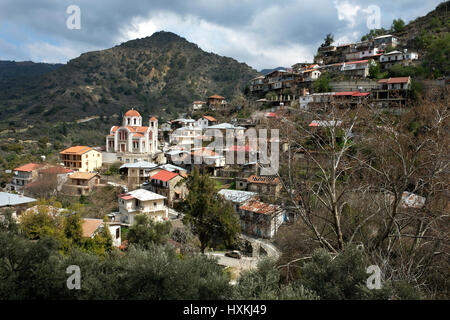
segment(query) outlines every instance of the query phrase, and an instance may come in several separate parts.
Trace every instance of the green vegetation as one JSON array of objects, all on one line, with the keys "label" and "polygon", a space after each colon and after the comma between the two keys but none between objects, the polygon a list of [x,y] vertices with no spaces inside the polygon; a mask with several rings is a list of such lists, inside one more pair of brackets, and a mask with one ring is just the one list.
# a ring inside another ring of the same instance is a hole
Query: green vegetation
[{"label": "green vegetation", "polygon": [[331,77],[327,74],[322,74],[315,82],[314,80],[313,89],[314,87],[314,92],[322,93],[323,92],[329,92],[331,91],[330,80],[331,82]]},{"label": "green vegetation", "polygon": [[146,215],[144,214],[140,214],[135,217],[135,222],[129,229],[127,233],[127,239],[130,244],[134,244],[143,248],[147,249],[154,244],[162,244],[167,241],[170,229],[170,223],[168,222],[159,223],[155,222]]},{"label": "green vegetation", "polygon": [[240,232],[240,226],[238,218],[231,204],[222,199],[217,193],[217,189],[213,180],[207,175],[201,175],[196,167],[186,182],[189,193],[183,206],[185,215],[183,222],[187,224],[192,228],[192,232],[198,236],[201,244],[200,249],[203,254],[207,246],[217,247],[224,246],[228,248],[234,247],[237,243],[237,238]]},{"label": "green vegetation", "polygon": [[405,26],[405,22],[400,18],[398,19],[394,19],[391,27],[391,31],[396,32],[400,32],[404,30]]},{"label": "green vegetation", "polygon": [[330,33],[325,36],[324,41],[321,45],[320,47],[326,47],[330,46],[334,41],[334,38],[332,34]]}]

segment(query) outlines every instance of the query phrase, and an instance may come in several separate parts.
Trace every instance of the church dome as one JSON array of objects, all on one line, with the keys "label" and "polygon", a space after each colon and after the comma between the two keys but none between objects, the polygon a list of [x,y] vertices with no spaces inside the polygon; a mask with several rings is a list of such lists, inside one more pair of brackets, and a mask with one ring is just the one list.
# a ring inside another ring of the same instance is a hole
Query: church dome
[{"label": "church dome", "polygon": [[125,116],[132,117],[141,117],[140,113],[137,111],[133,109],[129,110],[125,113],[124,117]]}]

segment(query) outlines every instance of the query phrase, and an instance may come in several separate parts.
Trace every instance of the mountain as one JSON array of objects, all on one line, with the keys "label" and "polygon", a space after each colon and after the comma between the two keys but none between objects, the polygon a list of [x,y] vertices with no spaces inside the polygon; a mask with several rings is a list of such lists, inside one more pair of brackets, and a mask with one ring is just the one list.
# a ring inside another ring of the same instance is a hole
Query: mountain
[{"label": "mountain", "polygon": [[274,71],[282,70],[286,70],[288,68],[283,67],[279,66],[281,67],[277,67],[272,69],[263,69],[259,72],[263,75],[266,75],[271,72]]},{"label": "mountain", "polygon": [[249,79],[258,76],[258,72],[245,64],[230,58],[203,51],[196,45],[173,33],[161,31],[149,37],[129,41],[109,49],[85,53],[56,70],[27,79],[15,79],[0,84],[0,131],[12,123],[22,126],[32,125],[37,122],[72,121],[91,116],[112,116],[132,107],[139,110],[143,116],[156,115],[176,116],[177,112],[185,111],[194,100],[204,99],[215,93],[222,95],[229,101],[241,94]]},{"label": "mountain", "polygon": [[62,64],[36,63],[29,61],[16,62],[16,61],[0,61],[0,81],[5,81],[16,78],[23,77],[30,77],[44,74],[51,71],[55,70],[64,65]]}]

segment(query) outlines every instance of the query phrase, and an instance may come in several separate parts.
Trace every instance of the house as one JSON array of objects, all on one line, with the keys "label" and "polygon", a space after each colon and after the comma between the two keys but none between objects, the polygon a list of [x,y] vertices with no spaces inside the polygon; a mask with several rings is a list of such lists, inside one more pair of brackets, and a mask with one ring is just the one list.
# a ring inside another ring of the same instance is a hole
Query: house
[{"label": "house", "polygon": [[406,90],[410,89],[411,82],[411,78],[409,76],[407,77],[396,77],[384,79],[379,80],[378,82],[382,85],[382,89],[389,90]]},{"label": "house", "polygon": [[222,196],[225,200],[230,201],[235,209],[236,212],[239,212],[239,207],[245,203],[246,202],[252,200],[259,200],[258,194],[255,192],[227,189],[222,189],[218,191],[218,194]]},{"label": "house", "polygon": [[173,203],[182,200],[187,196],[188,190],[185,185],[185,178],[180,175],[180,174],[162,169],[157,173],[151,176],[151,183],[145,188],[149,188],[151,191],[164,196],[167,200],[168,206],[173,206]]},{"label": "house", "polygon": [[253,93],[254,92],[262,92],[264,89],[265,76],[258,76],[258,77],[251,79],[250,82],[249,90]]},{"label": "house", "polygon": [[227,103],[224,97],[217,94],[215,94],[207,98],[207,104],[211,107],[216,107],[220,106],[221,107],[226,106]]},{"label": "house", "polygon": [[12,216],[14,219],[21,215],[23,211],[27,209],[30,205],[34,204],[37,200],[36,199],[24,196],[21,194],[17,194],[5,192],[0,192],[0,219],[3,219],[2,213],[3,215],[7,210],[11,210]]},{"label": "house", "polygon": [[311,69],[308,69],[302,72],[303,76],[303,80],[306,81],[312,81],[316,80],[320,77],[321,73],[322,72],[314,68]]},{"label": "house", "polygon": [[345,75],[353,77],[361,77],[366,78],[369,74],[369,60],[359,60],[357,61],[351,61],[342,63],[341,67],[340,68],[340,72],[344,74]]},{"label": "house", "polygon": [[315,93],[302,96],[299,97],[300,109],[304,110],[308,110],[309,108],[309,104],[320,103],[326,103],[330,102],[332,97],[334,94],[334,92],[325,92],[323,93]]},{"label": "house", "polygon": [[38,176],[38,170],[44,166],[41,164],[33,163],[29,163],[13,169],[14,175],[11,183],[6,186],[6,190],[17,191],[22,190],[25,186],[35,180]]},{"label": "house", "polygon": [[168,219],[168,210],[165,204],[166,197],[144,189],[139,189],[119,195],[119,205],[120,221],[127,225],[133,225],[136,215],[141,213],[147,215],[156,221],[162,222]]},{"label": "house", "polygon": [[186,125],[186,126],[175,129],[172,133],[169,134],[169,143],[179,146],[182,148],[191,148],[194,144],[196,139],[202,135],[202,127],[190,125]]},{"label": "house", "polygon": [[69,169],[74,171],[85,172],[92,172],[101,167],[102,165],[102,153],[90,147],[86,146],[74,146],[60,152],[60,157],[61,161],[65,167]]},{"label": "house", "polygon": [[94,188],[100,184],[100,178],[99,174],[95,173],[83,172],[75,172],[69,176],[68,182],[63,186],[63,192],[68,194],[75,195],[86,195],[90,193]]},{"label": "house", "polygon": [[126,171],[128,179],[128,185],[132,187],[132,188],[141,186],[145,182],[150,180],[152,170],[158,166],[157,164],[146,161],[139,161],[134,163],[127,163],[122,165],[119,169],[119,171]]},{"label": "house", "polygon": [[345,59],[348,60],[359,60],[367,58],[376,56],[380,53],[380,49],[376,47],[372,48],[364,48],[364,50],[348,53],[345,55]]},{"label": "house", "polygon": [[410,96],[411,78],[409,77],[394,77],[392,78],[382,79],[378,81],[380,88],[376,90],[372,90],[372,95],[374,100],[380,107],[399,106],[405,105]]},{"label": "house", "polygon": [[241,205],[238,212],[239,214],[242,233],[251,236],[268,239],[273,238],[281,224],[286,220],[286,213],[280,206],[266,203],[255,200],[250,200]]},{"label": "house", "polygon": [[380,49],[383,49],[389,46],[394,47],[396,47],[398,44],[398,38],[395,37],[389,34],[388,35],[384,35],[376,37],[373,39],[373,43],[374,47],[376,47]]},{"label": "house", "polygon": [[380,66],[382,70],[391,68],[394,65],[400,63],[400,64],[405,66],[407,65],[411,65],[413,61],[418,59],[418,54],[415,52],[408,52],[406,48],[403,52],[399,51],[392,51],[384,54],[380,56],[380,61],[381,65]]},{"label": "house", "polygon": [[201,110],[206,104],[206,102],[202,101],[194,101],[192,105],[192,106],[191,110],[194,111]]},{"label": "house", "polygon": [[217,121],[214,117],[210,116],[205,116],[205,115],[203,116],[197,120],[197,126],[203,129],[208,128],[206,127],[211,126],[217,124]]},{"label": "house", "polygon": [[121,126],[115,126],[111,127],[109,135],[106,136],[106,152],[108,155],[109,162],[113,162],[117,161],[126,162],[126,158],[130,162],[134,162],[134,159],[144,160],[144,159],[148,160],[155,156],[159,152],[158,147],[158,119],[154,117],[149,118],[148,126],[143,126],[142,117],[138,111],[132,108],[125,113],[123,117]]},{"label": "house", "polygon": [[110,233],[112,238],[113,246],[118,247],[121,245],[121,232],[120,223],[109,222],[105,222],[101,219],[83,218],[82,221],[82,236],[86,238],[93,238],[102,231],[103,228],[108,227]]},{"label": "house", "polygon": [[281,182],[279,178],[275,176],[262,176],[252,175],[247,178],[247,191],[257,192],[262,198],[274,200],[279,197],[282,187]]}]

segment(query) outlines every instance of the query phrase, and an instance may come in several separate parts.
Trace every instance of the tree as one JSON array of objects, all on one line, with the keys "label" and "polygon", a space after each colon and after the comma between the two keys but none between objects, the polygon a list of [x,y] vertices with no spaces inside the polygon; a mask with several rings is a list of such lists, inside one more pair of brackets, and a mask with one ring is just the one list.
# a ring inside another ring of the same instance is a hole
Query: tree
[{"label": "tree", "polygon": [[331,299],[335,300],[350,299],[354,300],[369,299],[409,298],[414,299],[419,299],[420,295],[412,286],[406,285],[409,289],[396,292],[392,283],[388,282],[382,281],[380,289],[370,289],[365,285],[369,275],[366,270],[370,263],[363,249],[353,245],[345,248],[345,250],[336,255],[332,255],[327,251],[323,249],[316,250],[311,257],[311,261],[304,264],[299,271],[301,282],[308,289],[317,293],[320,298],[327,300]]},{"label": "tree", "polygon": [[69,239],[69,241],[75,245],[80,246],[82,242],[82,225],[80,216],[76,213],[72,214],[71,214],[65,218],[64,223],[64,234],[67,239]]},{"label": "tree", "polygon": [[321,45],[320,47],[327,47],[331,45],[334,41],[334,38],[332,34],[330,33],[328,33],[324,39],[324,41]]},{"label": "tree", "polygon": [[57,216],[53,216],[48,205],[38,205],[35,211],[31,210],[23,214],[20,220],[20,227],[22,232],[30,239],[41,239],[46,237],[50,237],[59,238],[63,235],[61,231],[62,223],[63,223],[61,218]]},{"label": "tree", "polygon": [[329,84],[331,80],[329,76],[325,74],[322,74],[313,84],[314,92],[322,93],[323,92],[330,92],[331,90],[330,84]]},{"label": "tree", "polygon": [[214,181],[207,175],[201,175],[196,167],[186,182],[189,193],[185,201],[184,208],[185,215],[183,222],[190,225],[194,234],[198,235],[201,245],[201,252],[204,253],[206,247],[211,244],[218,245],[223,245],[227,247],[232,247],[236,244],[240,229],[239,220],[231,204],[220,197],[217,193]]},{"label": "tree", "polygon": [[398,19],[394,19],[392,24],[391,29],[394,32],[400,32],[404,30],[405,26],[405,22],[400,18]]},{"label": "tree", "polygon": [[155,222],[145,214],[140,214],[135,217],[135,223],[131,226],[127,235],[129,243],[137,245],[147,249],[150,246],[154,243],[159,244],[165,243],[169,233],[170,228],[170,224],[166,222],[161,223]]},{"label": "tree", "polygon": [[258,266],[256,270],[249,270],[242,272],[234,291],[233,299],[261,299],[266,300],[283,299],[306,300],[314,300],[319,298],[313,291],[305,289],[300,283],[296,282],[285,284],[282,283],[280,277],[280,272],[274,261],[267,258],[258,263]]}]

